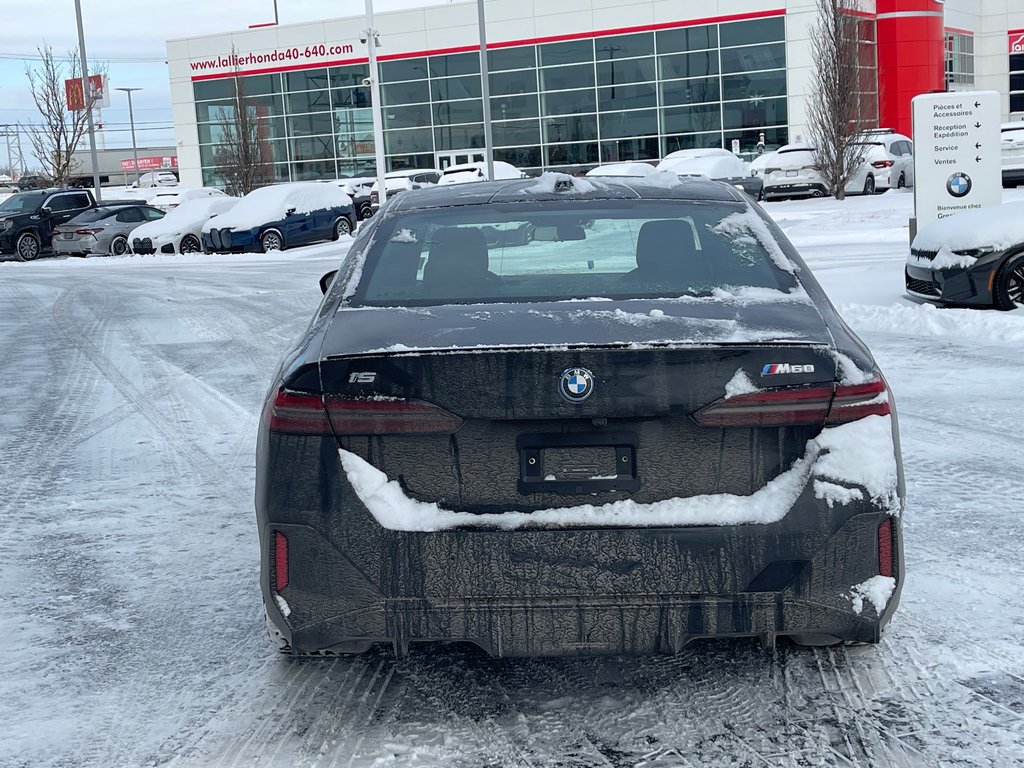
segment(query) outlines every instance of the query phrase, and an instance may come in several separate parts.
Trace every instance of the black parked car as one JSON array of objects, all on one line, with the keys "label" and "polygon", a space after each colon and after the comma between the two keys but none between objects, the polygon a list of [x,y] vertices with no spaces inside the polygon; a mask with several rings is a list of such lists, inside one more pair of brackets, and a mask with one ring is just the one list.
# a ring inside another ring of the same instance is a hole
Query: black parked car
[{"label": "black parked car", "polygon": [[337,238],[351,233],[357,225],[356,212],[350,197],[334,183],[297,182],[263,187],[248,194],[229,210],[209,220],[202,228],[203,250],[210,253],[268,252]]},{"label": "black parked car", "polygon": [[[327,294],[306,335],[285,356],[265,403],[257,447],[256,507],[261,547],[261,580],[270,632],[282,651],[296,655],[356,652],[385,641],[403,654],[412,641],[469,641],[496,655],[673,653],[695,637],[753,636],[772,647],[779,635],[807,645],[877,641],[896,607],[903,575],[900,513],[904,494],[893,402],[870,353],[839,317],[787,239],[747,196],[729,185],[696,178],[676,184],[548,177],[405,192],[366,224],[338,272],[320,281]],[[533,237],[493,237],[493,232],[520,232],[528,225]]]},{"label": "black parked car", "polygon": [[905,267],[905,282],[907,293],[912,297],[950,305],[994,307],[1001,310],[1012,310],[1024,305],[1024,202],[1015,202],[957,214],[924,226],[915,237]]}]

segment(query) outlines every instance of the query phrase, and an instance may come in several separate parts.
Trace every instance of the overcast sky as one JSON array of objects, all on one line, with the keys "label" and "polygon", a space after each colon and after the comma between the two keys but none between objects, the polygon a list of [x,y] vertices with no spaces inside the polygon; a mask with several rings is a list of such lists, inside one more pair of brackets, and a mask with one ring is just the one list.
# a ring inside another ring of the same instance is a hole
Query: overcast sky
[{"label": "overcast sky", "polygon": [[[143,87],[143,91],[132,93],[138,146],[171,146],[174,142],[170,109],[165,40],[244,29],[252,24],[274,21],[274,0],[82,0],[86,47],[90,60],[108,62],[110,87]],[[0,0],[0,124],[32,123],[39,119],[29,93],[25,67],[38,65],[37,47],[48,45],[61,55],[78,46],[74,0]],[[280,24],[361,15],[365,8],[365,0],[277,0]],[[103,110],[105,142],[107,147],[131,146],[126,94],[113,90],[110,108]],[[432,5],[446,0],[374,0],[374,10],[379,12]],[[0,164],[6,164],[6,147],[0,139]],[[22,138],[22,149],[29,150],[27,138]]]}]

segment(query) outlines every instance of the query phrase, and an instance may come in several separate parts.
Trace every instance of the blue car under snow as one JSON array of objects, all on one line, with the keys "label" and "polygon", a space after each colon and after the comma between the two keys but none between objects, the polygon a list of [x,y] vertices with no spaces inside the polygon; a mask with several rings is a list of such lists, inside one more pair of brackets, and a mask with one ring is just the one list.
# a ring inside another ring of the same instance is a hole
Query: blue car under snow
[{"label": "blue car under snow", "polygon": [[313,182],[299,182],[262,187],[248,194],[232,209],[211,219],[203,226],[203,250],[208,253],[266,252],[338,238],[351,232],[356,226],[356,214],[351,198],[336,185]]}]

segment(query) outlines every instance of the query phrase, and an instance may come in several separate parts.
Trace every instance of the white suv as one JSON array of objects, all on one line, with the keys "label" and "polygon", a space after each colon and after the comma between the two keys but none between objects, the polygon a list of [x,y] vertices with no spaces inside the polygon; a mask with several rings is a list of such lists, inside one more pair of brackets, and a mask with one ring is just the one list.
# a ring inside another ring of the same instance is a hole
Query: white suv
[{"label": "white suv", "polygon": [[914,185],[913,143],[911,139],[890,129],[874,129],[860,133],[860,143],[866,145],[864,163],[856,176],[847,187],[847,191],[883,191],[890,188],[902,188]]},{"label": "white suv", "polygon": [[1015,187],[1019,184],[1024,182],[1024,120],[1002,124],[1001,133],[1002,181],[1005,187]]}]

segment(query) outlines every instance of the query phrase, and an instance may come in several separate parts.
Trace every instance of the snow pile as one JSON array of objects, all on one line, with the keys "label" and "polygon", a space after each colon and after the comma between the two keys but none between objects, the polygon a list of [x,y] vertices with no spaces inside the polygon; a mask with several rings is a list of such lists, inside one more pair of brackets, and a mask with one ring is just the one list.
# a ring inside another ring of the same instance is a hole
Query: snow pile
[{"label": "snow pile", "polygon": [[814,471],[815,478],[864,488],[872,500],[890,509],[898,509],[897,478],[897,468],[894,450],[892,450],[892,425],[890,416],[872,415],[837,427],[825,429],[814,441],[822,452],[815,464]]},{"label": "snow pile", "polygon": [[183,202],[169,212],[161,219],[143,224],[132,231],[131,238],[172,238],[185,233],[197,233],[210,218],[229,211],[239,202],[239,198],[226,196],[203,196]]},{"label": "snow pile", "polygon": [[739,245],[759,243],[763,247],[777,267],[790,274],[795,274],[795,267],[781,249],[765,222],[755,213],[750,210],[730,214],[717,224],[710,228],[712,232],[729,238],[734,244]]},{"label": "snow pile", "polygon": [[897,584],[894,578],[879,575],[871,578],[853,587],[850,594],[853,609],[858,615],[862,612],[865,599],[871,603],[875,609],[877,615],[881,615],[885,609]]},{"label": "snow pile", "polygon": [[538,194],[551,194],[564,192],[587,193],[596,191],[598,186],[585,179],[558,172],[544,172],[535,183],[521,190],[525,193]]},{"label": "snow pile", "polygon": [[1024,243],[1024,202],[1017,201],[957,214],[927,225],[918,232],[912,244],[913,249],[921,251],[950,252],[991,247],[997,250],[1002,250],[1016,244]]},{"label": "snow pile", "polygon": [[997,314],[969,309],[940,308],[928,303],[919,305],[895,304],[885,306],[861,304],[847,304],[840,307],[841,313],[859,333],[866,332],[896,333],[910,336],[928,338],[940,338],[947,341],[955,340],[986,344],[1003,344],[1020,346],[1024,343],[1024,315],[1019,312]]},{"label": "snow pile", "polygon": [[324,184],[313,182],[299,182],[262,187],[248,194],[228,212],[218,217],[215,224],[209,223],[202,228],[205,233],[214,227],[241,230],[252,229],[268,223],[283,220],[291,209],[297,214],[307,214],[313,211],[346,207],[351,205],[351,198],[340,188],[332,184]]},{"label": "snow pile", "polygon": [[761,391],[751,380],[744,370],[740,367],[726,385],[724,398],[729,399],[736,396],[746,394],[750,394]]},{"label": "snow pile", "polygon": [[354,453],[339,448],[340,459],[349,482],[359,499],[382,527],[392,530],[429,532],[461,527],[492,527],[502,529],[517,529],[537,525],[567,526],[580,525],[651,527],[663,526],[767,524],[781,520],[794,504],[811,478],[817,476],[864,486],[872,497],[898,504],[890,417],[870,416],[863,420],[823,430],[819,437],[808,442],[804,457],[750,496],[721,493],[640,503],[628,499],[595,506],[591,504],[526,512],[478,514],[448,510],[433,502],[423,502],[408,497],[398,483]]}]

